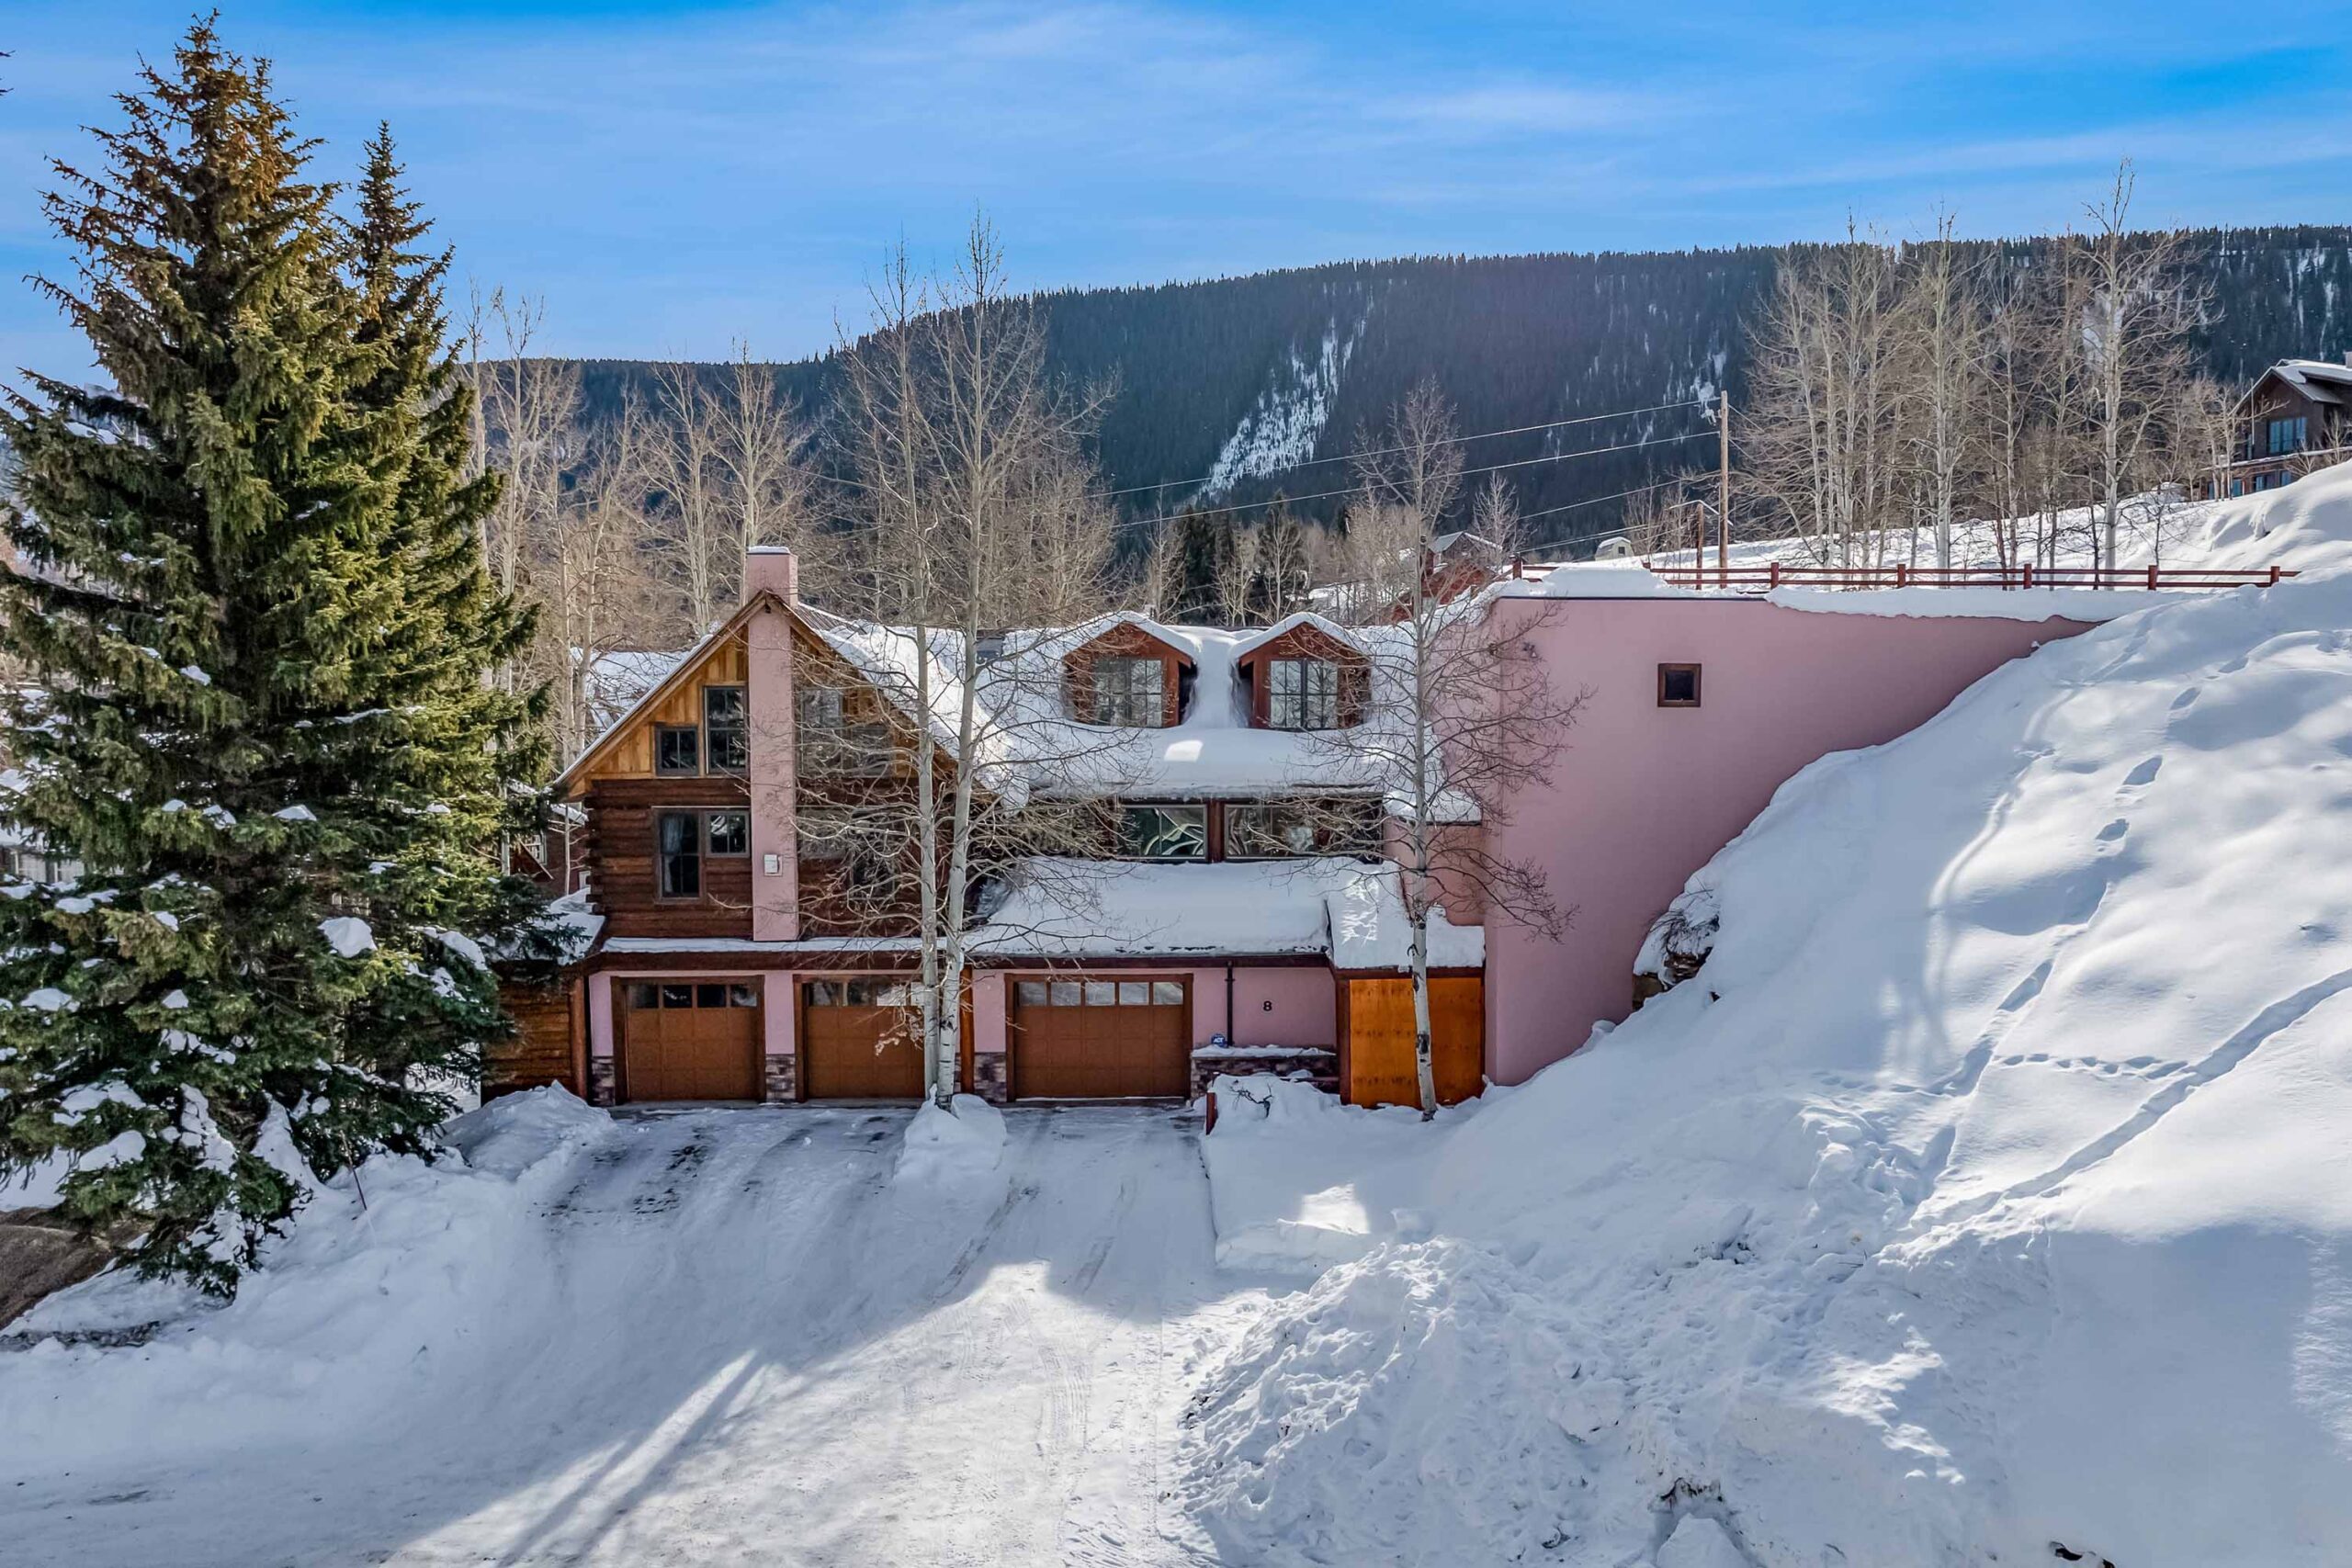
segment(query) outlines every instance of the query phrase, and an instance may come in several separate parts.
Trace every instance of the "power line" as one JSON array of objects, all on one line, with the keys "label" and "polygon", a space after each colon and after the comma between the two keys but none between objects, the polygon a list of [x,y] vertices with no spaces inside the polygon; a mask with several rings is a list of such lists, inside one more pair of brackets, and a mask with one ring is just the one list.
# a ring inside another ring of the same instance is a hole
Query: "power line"
[{"label": "power line", "polygon": [[[1713,431],[1699,431],[1674,436],[1654,438],[1600,448],[1593,448],[1462,469],[1460,477],[1592,456],[1604,455],[1713,436]],[[1268,503],[1260,502],[1213,508],[1186,510],[1174,513],[1162,513],[1114,525],[1114,528],[1148,526],[1172,521],[1263,509]],[[1306,502],[1358,494],[1361,487],[1349,488],[1283,499],[1291,502]],[[1561,507],[1522,516],[1539,516],[1567,508]],[[1596,500],[1621,499],[1614,496]]]},{"label": "power line", "polygon": [[[1443,438],[1430,445],[1455,445],[1478,440],[1539,432],[1688,407],[1707,407],[1707,400],[1686,400],[1679,401]],[[1407,446],[1354,452],[1300,461],[1276,471],[1286,473],[1310,467],[1389,456],[1414,449]],[[1217,476],[1211,474],[1193,479],[1164,481],[1090,494],[1091,499],[1112,499],[1161,489],[1207,483]]]}]

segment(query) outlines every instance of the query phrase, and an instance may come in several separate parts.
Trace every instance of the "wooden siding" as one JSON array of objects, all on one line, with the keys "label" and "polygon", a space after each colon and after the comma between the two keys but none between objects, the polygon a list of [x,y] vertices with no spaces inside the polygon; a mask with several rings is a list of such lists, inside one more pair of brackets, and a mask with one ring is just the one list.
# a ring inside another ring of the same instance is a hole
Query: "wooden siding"
[{"label": "wooden siding", "polygon": [[655,816],[662,808],[749,808],[749,788],[744,779],[724,775],[702,778],[596,779],[588,798],[590,874],[595,906],[607,917],[610,936],[666,937],[752,936],[752,857],[704,858],[701,897],[694,899],[669,899],[659,897]]},{"label": "wooden siding", "polygon": [[557,1082],[582,1100],[589,1092],[584,1079],[585,1015],[582,982],[574,976],[554,983],[510,983],[501,986],[502,1001],[518,1027],[515,1035],[485,1049],[480,1084],[482,1100]]},{"label": "wooden siding", "polygon": [[1310,624],[1301,624],[1247,653],[1236,665],[1249,687],[1252,728],[1270,727],[1270,682],[1264,671],[1272,660],[1285,659],[1324,660],[1340,668],[1338,716],[1341,728],[1360,723],[1369,694],[1370,662],[1367,655]]},{"label": "wooden siding", "polygon": [[[1343,1099],[1353,1105],[1419,1105],[1410,977],[1385,976],[1346,978],[1340,986],[1340,1075]],[[1430,982],[1432,1065],[1439,1101],[1449,1105],[1478,1095],[1484,1087],[1484,979],[1476,976],[1432,976]]]},{"label": "wooden siding", "polygon": [[1192,660],[1180,649],[1130,623],[1121,623],[1064,656],[1066,711],[1078,722],[1092,723],[1092,669],[1096,660],[1114,658],[1158,659],[1162,664],[1163,710],[1160,728],[1172,728],[1182,720],[1182,674],[1193,668]]},{"label": "wooden siding", "polygon": [[[694,670],[657,703],[634,716],[626,728],[604,742],[604,753],[582,784],[591,788],[607,779],[655,778],[654,733],[656,726],[702,726],[704,687],[748,685],[748,650],[741,634],[719,642],[706,652]],[[707,768],[708,750],[707,739],[697,753]]]}]

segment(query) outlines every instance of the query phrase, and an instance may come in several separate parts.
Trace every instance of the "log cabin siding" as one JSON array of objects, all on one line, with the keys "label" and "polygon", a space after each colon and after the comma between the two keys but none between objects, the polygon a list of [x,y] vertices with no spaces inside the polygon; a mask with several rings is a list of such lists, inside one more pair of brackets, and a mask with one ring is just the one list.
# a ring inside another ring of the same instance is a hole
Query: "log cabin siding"
[{"label": "log cabin siding", "polygon": [[576,976],[548,983],[504,982],[501,987],[501,1000],[517,1027],[514,1035],[484,1048],[481,1084],[482,1100],[556,1082],[583,1100],[588,1092],[584,1078],[585,1030],[582,983]]},{"label": "log cabin siding", "polygon": [[656,852],[656,814],[666,808],[750,808],[750,791],[743,778],[597,778],[588,792],[590,878],[595,907],[606,916],[609,935],[638,937],[752,937],[752,865],[751,856],[704,859],[701,895],[693,900],[660,897]]}]

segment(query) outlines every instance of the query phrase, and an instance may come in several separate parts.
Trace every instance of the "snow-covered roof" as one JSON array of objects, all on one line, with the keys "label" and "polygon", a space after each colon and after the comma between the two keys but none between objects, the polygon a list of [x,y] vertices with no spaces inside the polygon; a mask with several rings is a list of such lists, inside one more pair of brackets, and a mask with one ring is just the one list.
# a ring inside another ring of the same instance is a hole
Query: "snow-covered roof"
[{"label": "snow-covered roof", "polygon": [[2283,359],[2269,367],[2269,372],[2318,403],[2341,404],[2352,398],[2352,367],[2339,362],[2297,358]]},{"label": "snow-covered roof", "polygon": [[1231,658],[1238,663],[1257,650],[1303,626],[1311,627],[1346,647],[1361,649],[1363,646],[1356,632],[1324,615],[1311,611],[1301,611],[1291,614],[1263,630],[1247,634],[1234,634],[1240,638],[1231,648]]},{"label": "snow-covered roof", "polygon": [[[1004,901],[975,931],[970,949],[980,957],[1034,956],[1050,959],[1136,955],[1213,959],[1233,956],[1319,956],[1344,969],[1400,969],[1408,965],[1409,931],[1395,867],[1342,856],[1284,861],[1175,864],[1042,860],[1014,881]],[[1430,922],[1430,964],[1443,967],[1476,967],[1484,962],[1484,929],[1453,926],[1439,914]]]}]

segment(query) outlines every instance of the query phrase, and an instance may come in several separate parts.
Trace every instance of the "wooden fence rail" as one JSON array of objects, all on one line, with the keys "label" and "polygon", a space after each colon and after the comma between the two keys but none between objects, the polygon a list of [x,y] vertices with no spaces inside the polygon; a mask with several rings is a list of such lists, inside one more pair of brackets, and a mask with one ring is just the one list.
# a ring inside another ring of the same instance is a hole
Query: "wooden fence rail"
[{"label": "wooden fence rail", "polygon": [[2274,585],[2298,572],[2278,567],[2245,570],[2191,568],[2041,568],[2028,564],[2008,567],[1920,568],[1901,564],[1878,567],[1807,567],[1773,562],[1730,566],[1645,563],[1659,579],[1676,587],[1727,589],[1762,593],[1784,587],[1853,590],[1912,587],[2020,589],[2052,588],[2211,590]]}]

